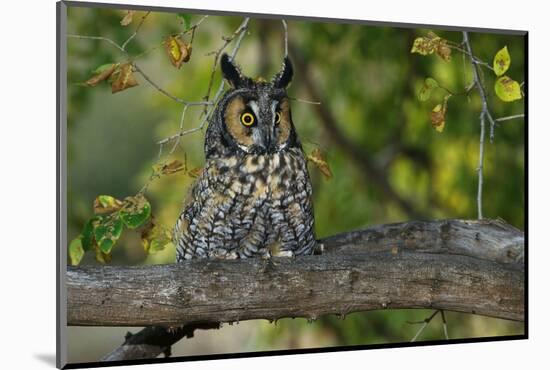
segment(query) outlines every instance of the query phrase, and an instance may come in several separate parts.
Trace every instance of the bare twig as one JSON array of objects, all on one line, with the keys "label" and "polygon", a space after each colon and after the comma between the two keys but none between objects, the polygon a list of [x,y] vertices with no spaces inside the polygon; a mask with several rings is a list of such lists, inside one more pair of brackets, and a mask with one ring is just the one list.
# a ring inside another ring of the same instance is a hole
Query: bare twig
[{"label": "bare twig", "polygon": [[290,97],[288,98],[291,100],[292,100],[303,103],[315,105],[320,105],[321,103],[322,102],[316,101],[312,101],[300,98]]},{"label": "bare twig", "polygon": [[125,52],[124,48],[114,41],[108,38],[99,36],[78,35],[72,34],[68,34],[67,37],[70,38],[85,39],[94,40],[98,40],[107,42],[115,47],[119,50],[125,53]]},{"label": "bare twig", "polygon": [[478,217],[479,219],[483,218],[482,208],[483,192],[483,169],[484,151],[485,129],[485,118],[489,119],[490,127],[490,140],[492,143],[494,136],[494,129],[495,123],[489,111],[488,107],[487,96],[480,77],[480,72],[478,68],[478,63],[474,60],[471,47],[468,36],[468,34],[465,30],[463,33],[463,42],[470,57],[471,64],[472,66],[473,80],[479,92],[482,103],[482,109],[480,115],[480,138],[479,161],[477,170],[478,174],[478,182],[477,203]]},{"label": "bare twig", "polygon": [[[233,39],[239,35],[244,34],[244,31],[248,28],[248,24],[250,20],[247,16],[233,34],[229,37],[223,37],[224,42],[220,48],[215,52],[214,61],[212,69],[209,83],[206,94],[203,100],[209,100],[210,95],[213,83],[214,77],[216,71],[220,56],[223,51]],[[231,54],[236,54],[235,48]],[[206,109],[202,114],[207,115]],[[243,37],[238,37],[241,39]],[[237,43],[240,44],[240,41]],[[233,59],[234,55],[232,55],[232,56]],[[223,85],[223,79],[222,82]]]},{"label": "bare twig", "polygon": [[417,322],[408,322],[411,324],[418,324],[422,323],[422,325],[415,335],[411,340],[411,342],[415,342],[416,340],[435,316],[436,316],[439,311],[440,310],[436,310],[427,318],[421,321]]},{"label": "bare twig", "polygon": [[[222,79],[215,95],[212,100],[208,100],[213,82],[214,76],[218,61],[218,57],[228,44],[237,37],[236,42],[230,54],[231,60],[235,57],[240,47],[243,38],[246,32],[250,18],[245,18],[244,20],[231,37],[224,38],[225,42],[216,52],[216,56],[214,66],[211,75],[207,94],[204,99],[210,103],[208,105],[212,106],[210,110],[208,110],[208,106],[205,105],[205,109],[201,120],[198,126],[187,130],[183,130],[183,117],[180,123],[180,131],[177,133],[163,139],[158,142],[161,148],[165,144],[173,140],[179,141],[183,136],[202,130],[213,112],[215,103],[216,103],[224,90],[225,85],[225,81]],[[162,154],[162,148],[160,152]]]},{"label": "bare twig", "polygon": [[136,62],[133,62],[133,65],[136,71],[154,88],[164,95],[173,100],[181,104],[188,106],[206,105],[210,105],[211,103],[207,101],[203,101],[195,102],[186,101],[171,94],[161,87],[155,82],[144,72],[142,68],[138,66]]},{"label": "bare twig", "polygon": [[[189,105],[185,105],[182,111],[181,117],[180,120],[179,132],[181,132],[183,131],[183,127],[185,115]],[[182,136],[178,136],[170,152],[171,155],[175,150],[179,144],[181,137]]]},{"label": "bare twig", "polygon": [[513,115],[499,118],[495,119],[495,122],[501,122],[516,119],[520,118],[524,118],[525,115],[523,114],[516,114],[518,115]]},{"label": "bare twig", "polygon": [[441,315],[443,328],[445,339],[447,339],[448,341],[449,337],[447,327],[447,322],[445,316],[444,310],[442,310],[440,311]]},{"label": "bare twig", "polygon": [[441,310],[436,310],[427,318],[421,321],[411,322],[407,322],[410,324],[422,324],[422,325],[415,335],[411,340],[411,342],[415,342],[432,320],[438,313],[441,315],[443,329],[444,335],[447,340],[449,339],[447,328],[447,324],[444,312],[444,310],[440,309]]},{"label": "bare twig", "polygon": [[147,17],[147,16],[152,12],[148,11],[142,17],[140,21],[133,34],[122,44],[121,48],[124,50],[125,50],[128,43],[132,41],[136,36],[144,22]]}]

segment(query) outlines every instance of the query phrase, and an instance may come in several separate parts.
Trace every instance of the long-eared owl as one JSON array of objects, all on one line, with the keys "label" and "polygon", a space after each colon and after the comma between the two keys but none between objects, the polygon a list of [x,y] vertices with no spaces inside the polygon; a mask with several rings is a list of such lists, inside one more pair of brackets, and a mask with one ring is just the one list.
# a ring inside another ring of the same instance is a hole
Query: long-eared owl
[{"label": "long-eared owl", "polygon": [[206,162],[202,172],[188,195],[174,229],[174,240],[177,250],[176,257],[178,262],[193,258],[237,258],[304,255],[312,254],[316,245],[312,199],[312,190],[305,157],[292,120],[289,99],[285,91],[293,76],[293,69],[289,58],[285,57],[282,69],[270,82],[246,77],[225,53],[220,62],[222,73],[230,88],[219,101],[210,119],[205,138],[205,154]]}]

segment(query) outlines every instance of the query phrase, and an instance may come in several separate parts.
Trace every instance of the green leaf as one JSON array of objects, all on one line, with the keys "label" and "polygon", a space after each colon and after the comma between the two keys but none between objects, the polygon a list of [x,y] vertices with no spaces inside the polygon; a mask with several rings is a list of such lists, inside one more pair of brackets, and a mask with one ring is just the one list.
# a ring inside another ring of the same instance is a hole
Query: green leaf
[{"label": "green leaf", "polygon": [[191,26],[191,14],[179,13],[177,15],[180,19],[182,22],[184,27],[183,31],[188,31]]},{"label": "green leaf", "polygon": [[502,101],[507,102],[511,102],[522,98],[521,91],[519,83],[513,80],[507,76],[501,76],[495,83],[495,93]]},{"label": "green leaf", "polygon": [[75,266],[79,264],[83,257],[85,252],[83,248],[81,237],[80,234],[78,237],[72,240],[69,246],[69,254],[71,262],[72,265]]},{"label": "green leaf", "polygon": [[94,229],[94,235],[100,250],[105,254],[109,254],[112,248],[119,238],[122,232],[123,228],[123,224],[122,220],[118,217],[104,217],[99,220]]},{"label": "green leaf", "polygon": [[418,99],[421,101],[427,101],[430,97],[432,92],[435,88],[439,87],[438,83],[435,79],[431,78],[426,78],[418,94]]},{"label": "green leaf", "polygon": [[144,196],[140,195],[135,197],[129,197],[125,199],[126,205],[120,210],[120,214],[121,218],[124,223],[128,228],[133,229],[137,228],[144,224],[144,222],[148,220],[151,214],[151,208],[150,204]]},{"label": "green leaf", "polygon": [[493,61],[493,65],[494,71],[497,76],[502,76],[508,69],[511,63],[511,58],[508,51],[507,46],[506,46],[500,50],[496,53]]},{"label": "green leaf", "polygon": [[96,221],[100,218],[94,217],[87,221],[84,226],[81,234],[82,244],[84,251],[88,251],[92,249],[94,242],[94,221]]}]

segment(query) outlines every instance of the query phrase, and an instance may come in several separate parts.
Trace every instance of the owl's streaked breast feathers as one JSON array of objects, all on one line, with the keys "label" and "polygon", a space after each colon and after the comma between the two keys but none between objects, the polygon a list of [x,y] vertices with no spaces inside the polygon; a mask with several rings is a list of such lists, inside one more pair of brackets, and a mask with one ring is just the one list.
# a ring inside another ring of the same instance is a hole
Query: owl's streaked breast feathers
[{"label": "owl's streaked breast feathers", "polygon": [[312,201],[312,190],[305,157],[292,122],[289,104],[285,89],[292,77],[292,67],[287,57],[280,73],[270,83],[256,82],[243,76],[225,54],[221,61],[222,72],[232,87],[220,100],[209,124],[205,142],[206,164],[200,177],[194,185],[174,228],[174,240],[177,250],[177,261],[194,258],[245,258],[255,256],[312,254],[315,247],[314,220]]}]

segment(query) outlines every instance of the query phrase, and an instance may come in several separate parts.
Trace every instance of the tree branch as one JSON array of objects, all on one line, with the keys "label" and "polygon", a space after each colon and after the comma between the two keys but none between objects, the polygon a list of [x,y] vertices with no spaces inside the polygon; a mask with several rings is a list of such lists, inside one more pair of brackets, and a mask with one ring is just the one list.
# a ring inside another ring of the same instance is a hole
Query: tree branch
[{"label": "tree branch", "polygon": [[326,314],[345,315],[352,312],[393,308],[429,308],[471,313],[518,321],[524,320],[524,268],[523,264],[524,234],[501,220],[446,220],[442,221],[419,221],[375,226],[365,230],[348,232],[321,240],[323,254],[293,258],[230,260],[195,260],[169,265],[139,266],[69,267],[67,275],[68,303],[68,324],[90,326],[180,326],[175,331],[162,328],[147,328],[128,338],[122,346],[103,359],[110,360],[153,358],[166,351],[170,346],[196,329],[217,328],[219,323],[258,319],[274,320],[285,317],[302,317],[314,319]]},{"label": "tree branch", "polygon": [[431,308],[473,313],[513,320],[523,320],[523,268],[521,262],[524,241],[523,233],[500,221],[452,221],[413,222],[380,226],[365,230],[342,234],[323,240],[324,255],[300,257],[293,259],[277,258],[268,261],[256,259],[230,261],[218,260],[199,260],[169,265],[139,266],[69,267],[67,276],[69,325],[119,326],[177,325],[205,322],[227,322],[255,319],[276,319],[284,317],[316,318],[325,314],[336,314],[387,308]]}]

